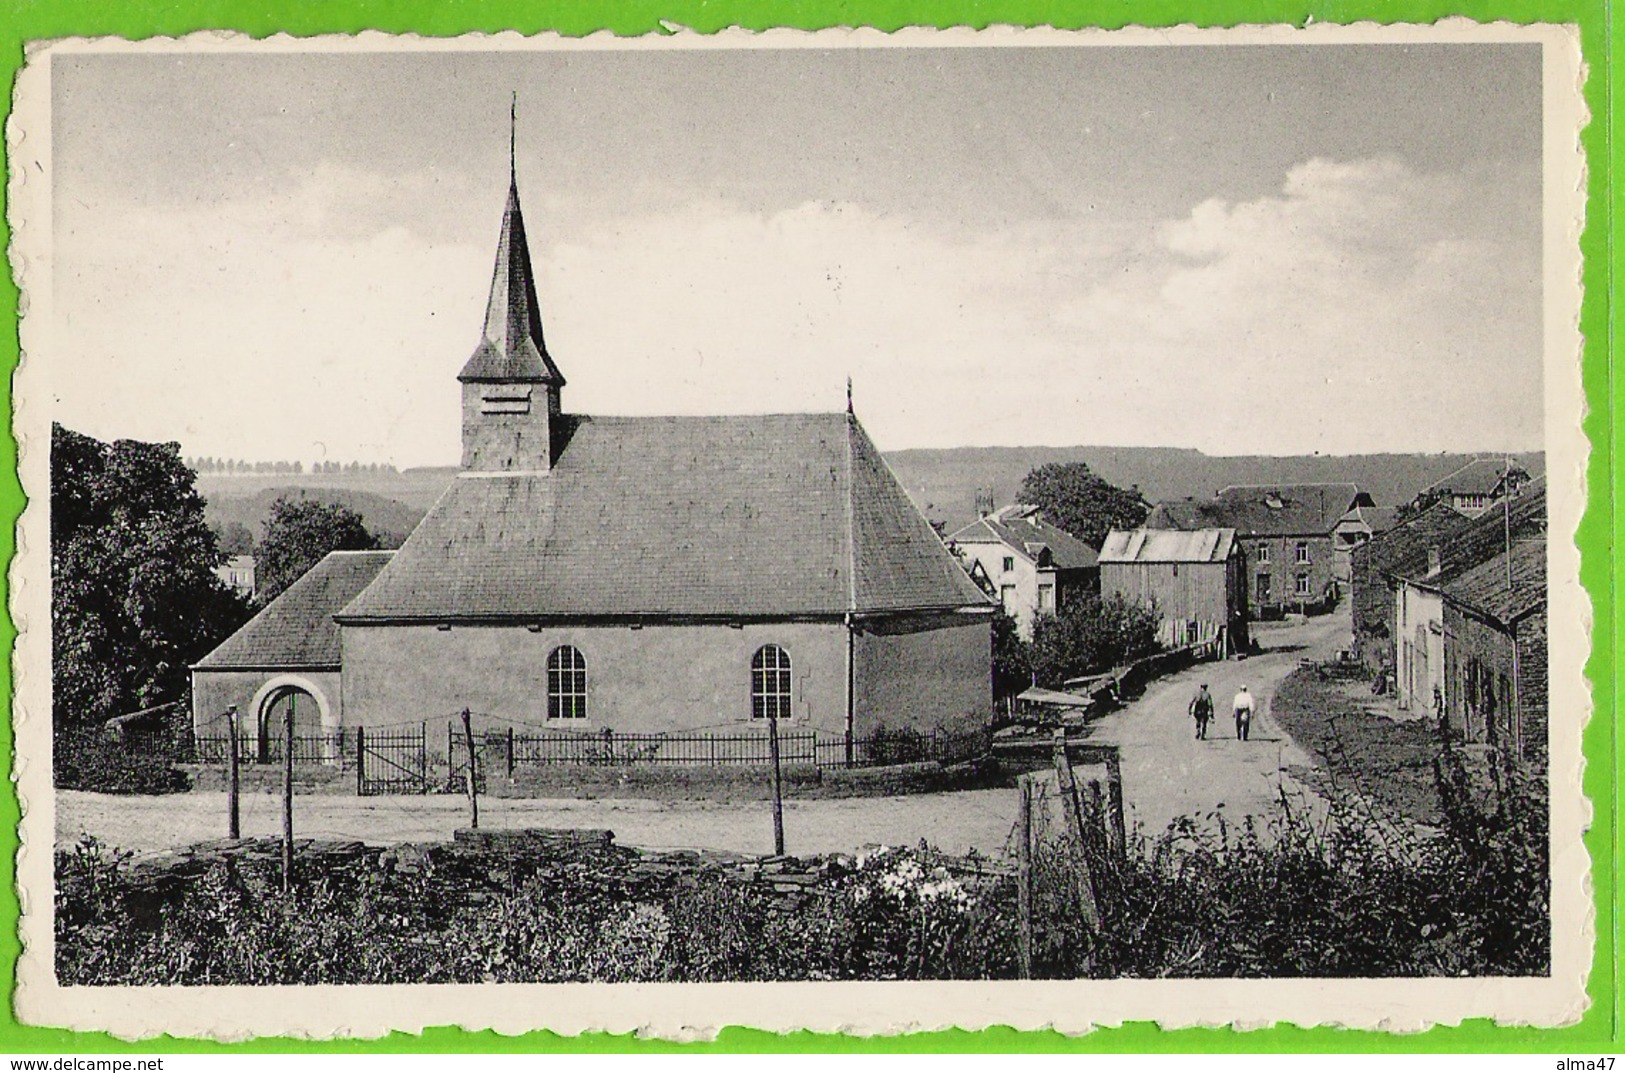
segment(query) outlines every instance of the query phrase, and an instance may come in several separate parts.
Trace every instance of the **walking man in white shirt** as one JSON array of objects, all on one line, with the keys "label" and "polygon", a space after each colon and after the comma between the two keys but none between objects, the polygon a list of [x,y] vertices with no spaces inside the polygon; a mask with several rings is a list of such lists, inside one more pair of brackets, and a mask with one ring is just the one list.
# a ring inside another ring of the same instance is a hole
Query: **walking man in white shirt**
[{"label": "walking man in white shirt", "polygon": [[1245,741],[1250,737],[1250,726],[1256,706],[1255,701],[1247,686],[1243,684],[1233,700],[1233,709],[1237,739]]}]

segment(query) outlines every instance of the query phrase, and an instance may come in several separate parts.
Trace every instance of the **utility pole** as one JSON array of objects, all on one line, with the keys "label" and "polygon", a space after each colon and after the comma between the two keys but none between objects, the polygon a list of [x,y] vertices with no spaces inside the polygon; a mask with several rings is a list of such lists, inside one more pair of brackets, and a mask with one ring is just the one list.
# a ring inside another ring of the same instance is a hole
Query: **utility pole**
[{"label": "utility pole", "polygon": [[282,848],[282,884],[284,892],[291,891],[293,864],[293,785],[296,704],[298,693],[290,692],[287,696],[287,705],[284,724],[283,793],[282,826],[283,835]]},{"label": "utility pole", "polygon": [[476,767],[475,744],[471,728],[471,711],[465,707],[461,713],[467,756],[467,764],[466,779],[470,813],[470,829],[479,829],[479,819],[476,780]]},{"label": "utility pole", "polygon": [[1505,460],[1505,467],[1501,488],[1503,508],[1505,557],[1505,569],[1507,588],[1509,592],[1513,587],[1511,553],[1510,508],[1511,491],[1510,484],[1511,458],[1509,454]]},{"label": "utility pole", "polygon": [[228,784],[227,793],[228,815],[228,838],[235,840],[241,838],[239,791],[238,723],[239,714],[237,706],[233,705],[228,708]]},{"label": "utility pole", "polygon": [[774,853],[778,856],[785,855],[785,844],[783,824],[778,717],[777,713],[769,705],[768,718],[769,747],[772,772],[772,808],[774,832]]}]

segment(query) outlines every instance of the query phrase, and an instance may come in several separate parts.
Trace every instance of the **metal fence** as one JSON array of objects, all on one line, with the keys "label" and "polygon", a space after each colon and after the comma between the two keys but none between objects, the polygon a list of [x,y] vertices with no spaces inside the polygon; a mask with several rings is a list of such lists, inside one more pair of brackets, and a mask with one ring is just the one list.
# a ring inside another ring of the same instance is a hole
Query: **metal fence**
[{"label": "metal fence", "polygon": [[[486,769],[504,766],[510,771],[527,765],[590,766],[667,765],[765,767],[771,763],[771,746],[766,733],[683,734],[545,731],[535,733],[510,730],[475,735],[475,748]],[[956,764],[990,754],[991,735],[980,731],[967,733],[891,731],[849,741],[842,735],[821,735],[812,730],[786,729],[779,734],[780,765],[821,767],[872,766],[930,761]],[[447,733],[453,771],[466,764],[467,747],[454,728]]]},{"label": "metal fence", "polygon": [[[296,764],[333,764],[353,753],[353,747],[343,730],[297,735],[293,739],[293,759]],[[237,756],[239,764],[277,764],[283,762],[287,740],[281,735],[240,734],[237,738]],[[229,756],[231,736],[228,732],[193,735],[190,752],[192,762],[203,764],[224,764]]]}]

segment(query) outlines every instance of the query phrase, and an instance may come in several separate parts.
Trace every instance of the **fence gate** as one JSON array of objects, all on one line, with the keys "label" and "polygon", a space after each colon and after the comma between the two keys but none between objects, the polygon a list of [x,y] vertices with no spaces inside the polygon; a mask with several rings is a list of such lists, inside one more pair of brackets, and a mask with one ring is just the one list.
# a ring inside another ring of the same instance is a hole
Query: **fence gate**
[{"label": "fence gate", "polygon": [[433,792],[436,788],[429,774],[426,724],[415,728],[383,731],[358,728],[356,733],[357,759],[357,790],[360,795],[403,794],[420,794]]}]

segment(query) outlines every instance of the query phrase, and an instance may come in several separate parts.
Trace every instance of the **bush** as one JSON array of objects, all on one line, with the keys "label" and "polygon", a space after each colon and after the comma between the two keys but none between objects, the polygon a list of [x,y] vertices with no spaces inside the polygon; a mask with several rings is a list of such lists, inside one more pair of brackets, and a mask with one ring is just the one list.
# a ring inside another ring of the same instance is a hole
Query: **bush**
[{"label": "bush", "polygon": [[116,794],[163,794],[187,791],[191,784],[185,773],[176,768],[168,757],[134,749],[95,730],[63,732],[55,735],[53,762],[54,783],[57,788]]},{"label": "bush", "polygon": [[[1018,926],[1015,881],[1006,874],[968,874],[928,848],[884,849],[826,867],[815,884],[788,896],[771,883],[744,883],[718,868],[696,867],[662,885],[626,884],[631,856],[613,853],[572,858],[523,876],[517,859],[450,858],[404,873],[369,855],[317,875],[301,868],[292,892],[282,892],[276,864],[250,857],[223,861],[193,879],[131,878],[120,856],[88,841],[57,852],[56,968],[62,985],[832,980],[1011,978],[1017,971]],[[1550,972],[1550,898],[1543,784],[1519,769],[1501,768],[1490,795],[1476,794],[1459,753],[1444,751],[1436,768],[1446,825],[1429,841],[1351,809],[1316,823],[1284,799],[1273,823],[1229,825],[1221,814],[1178,821],[1154,840],[1137,834],[1121,858],[1107,850],[1097,804],[1085,806],[1091,840],[1080,850],[1058,832],[1042,832],[1034,854],[1034,974],[1041,977],[1383,977],[1544,974]],[[1099,908],[1098,929],[1080,911],[1080,894],[1086,882]]]},{"label": "bush", "polygon": [[1029,651],[1032,671],[1040,686],[1059,689],[1068,678],[1105,671],[1155,653],[1161,648],[1157,638],[1161,618],[1155,609],[1126,601],[1119,593],[1105,600],[1092,596],[1068,604],[1058,615],[1042,615],[1037,618]]}]

